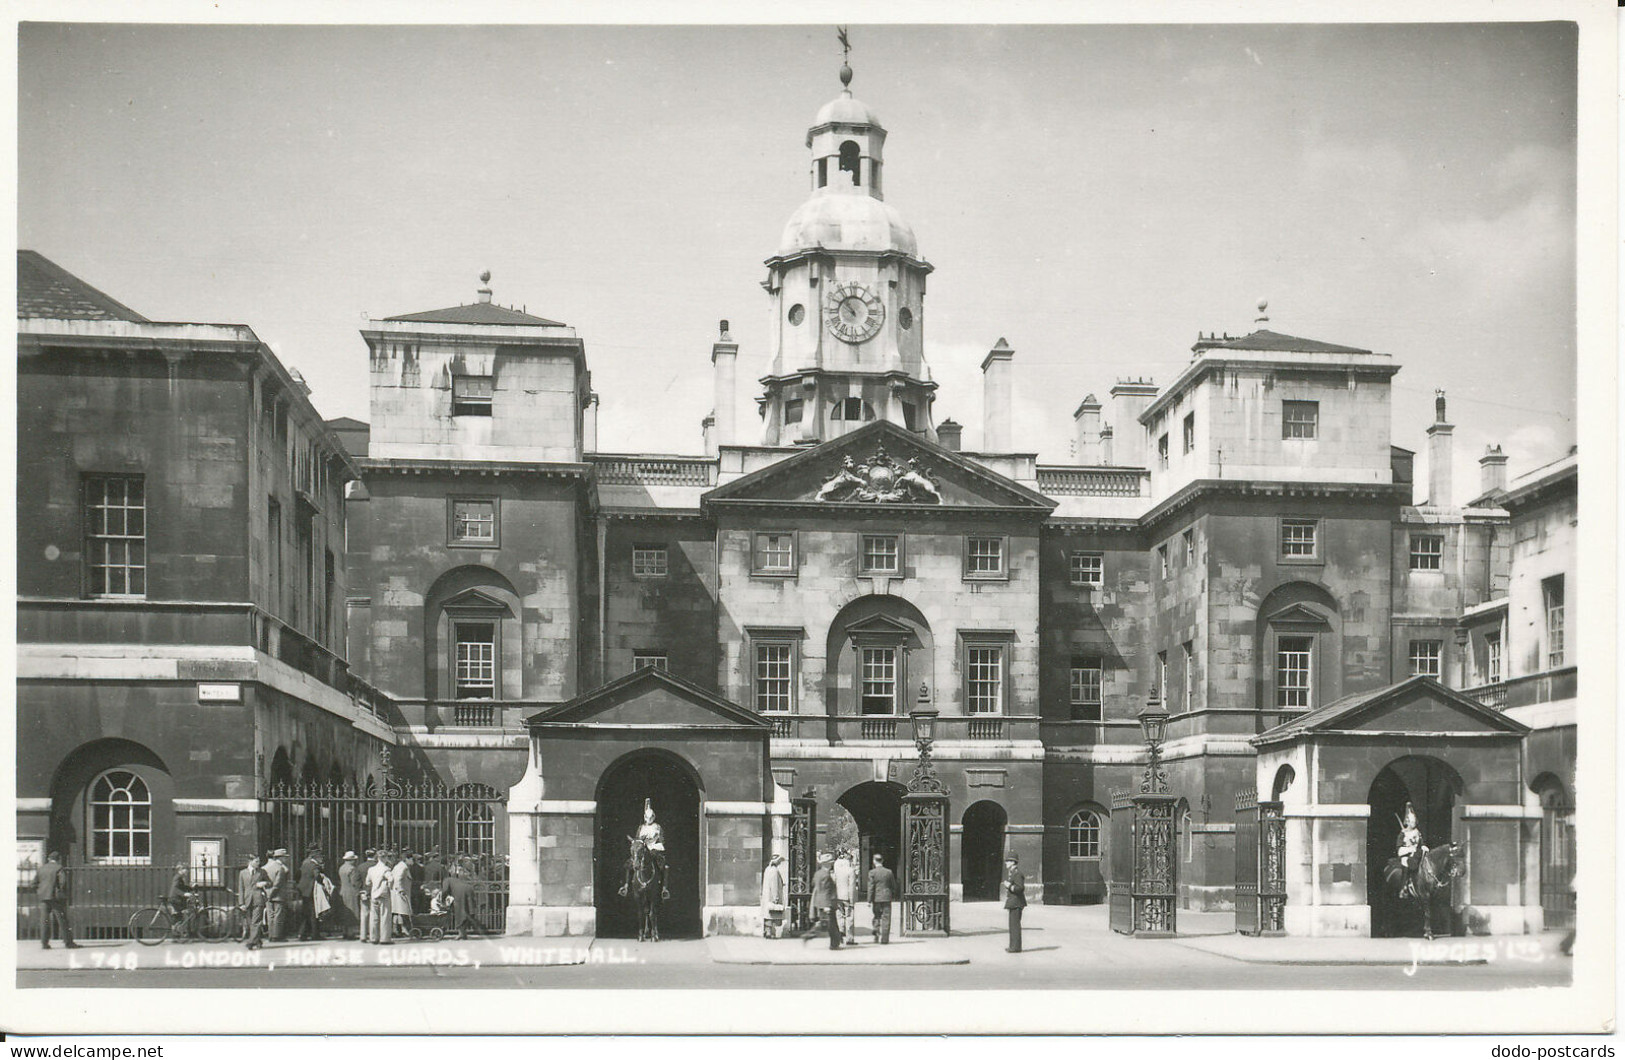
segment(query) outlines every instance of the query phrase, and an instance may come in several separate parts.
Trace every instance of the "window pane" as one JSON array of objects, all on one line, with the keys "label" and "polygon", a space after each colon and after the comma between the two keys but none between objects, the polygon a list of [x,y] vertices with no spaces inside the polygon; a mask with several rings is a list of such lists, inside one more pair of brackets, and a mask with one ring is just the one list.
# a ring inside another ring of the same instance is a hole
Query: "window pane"
[{"label": "window pane", "polygon": [[668,571],[668,554],[665,546],[637,546],[633,552],[633,574],[638,577],[664,577]]},{"label": "window pane", "polygon": [[1283,557],[1314,557],[1316,553],[1316,532],[1318,524],[1311,520],[1283,520],[1281,524],[1281,553]]},{"label": "window pane", "polygon": [[972,647],[967,650],[968,681],[967,686],[969,708],[971,713],[998,713],[1002,707],[1003,667],[1003,649],[996,647]]},{"label": "window pane", "polygon": [[894,714],[896,709],[896,650],[892,648],[863,648],[861,654],[861,709],[863,714]]},{"label": "window pane", "polygon": [[462,542],[495,542],[495,502],[487,500],[453,501],[453,539]]},{"label": "window pane", "polygon": [[791,710],[791,668],[792,648],[790,644],[766,643],[756,645],[756,701],[758,712],[787,711]]},{"label": "window pane", "polygon": [[896,572],[899,568],[899,551],[897,537],[888,535],[867,535],[862,538],[863,551],[861,561],[861,569],[866,572]]},{"label": "window pane", "polygon": [[100,595],[139,595],[145,592],[145,553],[144,536],[146,528],[142,483],[138,476],[92,476],[86,478],[83,495],[86,507],[83,518],[87,539],[85,543],[87,592]]},{"label": "window pane", "polygon": [[967,571],[973,574],[997,574],[1003,572],[1003,538],[969,538],[967,546]]},{"label": "window pane", "polygon": [[1306,708],[1310,707],[1311,685],[1311,665],[1312,639],[1305,637],[1282,637],[1278,639],[1276,672],[1277,694],[1277,707]]},{"label": "window pane", "polygon": [[1314,439],[1318,432],[1318,402],[1306,401],[1283,401],[1283,438]]}]

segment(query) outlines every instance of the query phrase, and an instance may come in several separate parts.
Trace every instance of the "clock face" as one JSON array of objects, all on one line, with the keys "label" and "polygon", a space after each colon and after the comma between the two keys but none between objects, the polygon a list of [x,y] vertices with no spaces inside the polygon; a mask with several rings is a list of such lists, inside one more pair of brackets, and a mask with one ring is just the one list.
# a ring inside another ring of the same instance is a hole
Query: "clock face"
[{"label": "clock face", "polygon": [[824,309],[825,326],[837,339],[850,344],[862,343],[877,334],[885,319],[885,308],[880,298],[861,283],[848,283],[835,287],[828,296]]}]

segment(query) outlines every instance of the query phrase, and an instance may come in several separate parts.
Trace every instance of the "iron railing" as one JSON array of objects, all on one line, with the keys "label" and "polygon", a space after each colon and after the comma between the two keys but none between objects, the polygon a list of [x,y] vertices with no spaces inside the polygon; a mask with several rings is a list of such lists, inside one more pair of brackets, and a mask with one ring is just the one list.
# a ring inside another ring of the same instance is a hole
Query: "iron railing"
[{"label": "iron railing", "polygon": [[[155,858],[152,863],[139,865],[89,863],[66,865],[68,921],[76,940],[122,940],[128,938],[128,922],[133,912],[157,904],[167,894],[176,863],[184,858]],[[198,889],[204,904],[235,907],[236,870],[202,862],[187,871],[188,882]],[[36,940],[41,937],[42,916],[33,878],[20,882],[17,894],[17,939]]]}]

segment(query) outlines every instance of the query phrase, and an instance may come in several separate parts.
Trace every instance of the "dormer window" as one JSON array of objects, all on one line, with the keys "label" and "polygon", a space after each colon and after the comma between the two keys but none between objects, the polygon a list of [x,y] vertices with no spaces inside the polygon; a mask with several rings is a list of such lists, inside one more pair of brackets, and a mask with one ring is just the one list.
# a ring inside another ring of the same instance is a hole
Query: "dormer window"
[{"label": "dormer window", "polygon": [[492,415],[493,378],[489,375],[454,375],[452,381],[452,415],[457,416],[481,416],[488,417]]},{"label": "dormer window", "polygon": [[839,170],[843,172],[850,172],[852,185],[861,185],[860,172],[860,146],[854,141],[849,140],[842,143],[839,150]]}]

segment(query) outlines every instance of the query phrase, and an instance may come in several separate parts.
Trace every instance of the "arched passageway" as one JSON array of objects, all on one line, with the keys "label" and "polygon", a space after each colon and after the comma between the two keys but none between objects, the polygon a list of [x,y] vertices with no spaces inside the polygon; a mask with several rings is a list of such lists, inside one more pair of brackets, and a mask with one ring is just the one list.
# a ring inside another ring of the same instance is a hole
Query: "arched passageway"
[{"label": "arched passageway", "polygon": [[664,832],[670,897],[660,907],[660,931],[663,938],[696,937],[702,933],[702,839],[699,778],[688,763],[674,754],[650,749],[629,754],[606,768],[597,789],[594,897],[598,937],[637,937],[637,918],[631,898],[619,896],[628,855],[629,837],[635,836],[642,821],[645,799],[649,801]]},{"label": "arched passageway", "polygon": [[1000,880],[1003,863],[1007,814],[1003,807],[994,802],[984,800],[967,807],[962,820],[961,851],[961,873],[963,901],[992,901],[1000,898]]},{"label": "arched passageway", "polygon": [[866,898],[867,878],[873,855],[879,853],[884,864],[901,877],[902,866],[899,860],[902,798],[907,789],[897,783],[872,781],[857,785],[845,792],[836,802],[852,816],[857,828],[856,867],[858,871],[855,890]]},{"label": "arched passageway", "polygon": [[[1425,844],[1431,849],[1452,842],[1454,809],[1464,790],[1463,781],[1453,768],[1435,757],[1411,755],[1396,759],[1379,771],[1370,788],[1370,815],[1367,826],[1367,893],[1371,911],[1371,937],[1401,937],[1421,933],[1421,912],[1416,903],[1400,900],[1394,887],[1384,879],[1385,866],[1396,853],[1405,803],[1413,804]],[[1435,930],[1440,930],[1436,909]]]}]

